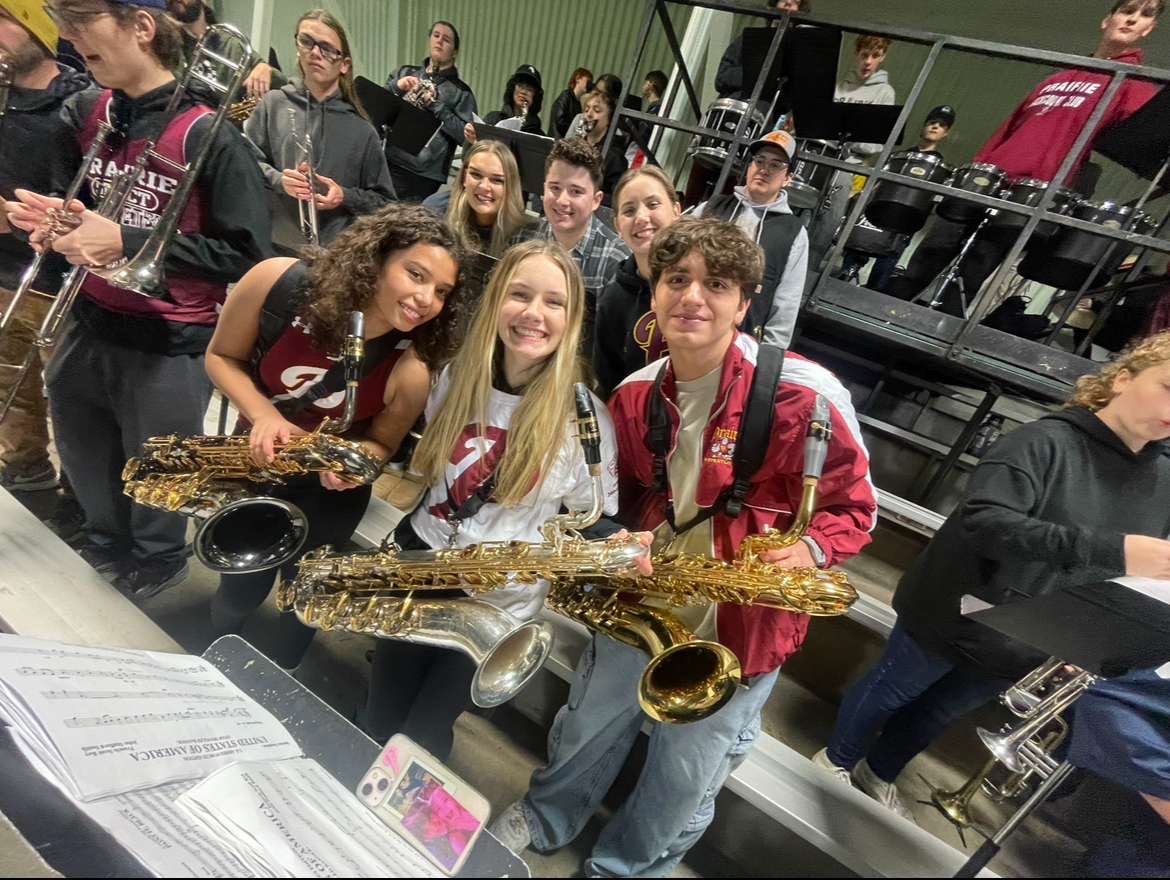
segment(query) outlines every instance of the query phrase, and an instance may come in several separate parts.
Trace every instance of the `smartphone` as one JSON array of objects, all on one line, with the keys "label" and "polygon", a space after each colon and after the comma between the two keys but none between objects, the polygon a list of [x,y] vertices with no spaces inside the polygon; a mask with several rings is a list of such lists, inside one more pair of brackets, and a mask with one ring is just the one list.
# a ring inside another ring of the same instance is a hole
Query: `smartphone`
[{"label": "smartphone", "polygon": [[459,872],[490,816],[490,806],[486,798],[420,746],[404,735],[395,735],[381,752],[357,786],[356,792],[360,800],[401,837],[448,876]]}]

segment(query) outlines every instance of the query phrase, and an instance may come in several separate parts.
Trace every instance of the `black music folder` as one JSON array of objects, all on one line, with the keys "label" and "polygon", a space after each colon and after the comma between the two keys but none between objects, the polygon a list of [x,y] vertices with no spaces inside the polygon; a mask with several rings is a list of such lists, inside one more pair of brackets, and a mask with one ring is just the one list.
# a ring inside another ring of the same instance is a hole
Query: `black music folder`
[{"label": "black music folder", "polygon": [[555,141],[549,137],[508,129],[482,123],[474,123],[477,138],[502,141],[509,145],[516,159],[523,190],[529,193],[542,193],[545,171],[545,163]]},{"label": "black music folder", "polygon": [[440,127],[440,120],[427,110],[406,102],[399,96],[366,78],[359,76],[355,81],[357,95],[375,128],[384,134],[387,144],[395,146],[410,154],[419,154]]},{"label": "black music folder", "polygon": [[[1152,180],[1170,158],[1170,127],[1166,124],[1170,115],[1170,89],[1164,88],[1128,119],[1109,128],[1098,141],[1093,149],[1145,179]],[[1162,186],[1166,187],[1168,181],[1162,180]]]},{"label": "black music folder", "polygon": [[1170,660],[1170,602],[1112,581],[1107,581],[1064,588],[1050,594],[971,612],[966,616],[1007,636],[1023,642],[1042,652],[1101,675],[1111,677],[1133,669],[1156,668]]},{"label": "black music folder", "polygon": [[[836,77],[838,49],[841,33],[838,29],[793,23],[783,35],[776,59],[766,74],[760,94],[762,100],[769,102],[782,87],[794,105],[832,102]],[[765,57],[776,32],[775,27],[752,27],[743,30],[741,59],[743,74],[741,92],[748,96],[762,73]]]}]

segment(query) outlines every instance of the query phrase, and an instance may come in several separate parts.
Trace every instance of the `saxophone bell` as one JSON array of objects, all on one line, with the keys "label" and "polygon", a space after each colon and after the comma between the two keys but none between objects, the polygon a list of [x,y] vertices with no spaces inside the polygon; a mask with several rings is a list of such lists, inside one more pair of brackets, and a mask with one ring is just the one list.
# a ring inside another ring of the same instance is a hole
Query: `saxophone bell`
[{"label": "saxophone bell", "polygon": [[246,574],[278,567],[296,556],[305,543],[308,533],[308,519],[298,506],[286,500],[265,496],[241,498],[226,504],[210,514],[197,531],[192,544],[193,552],[198,561],[211,570],[227,574]]}]

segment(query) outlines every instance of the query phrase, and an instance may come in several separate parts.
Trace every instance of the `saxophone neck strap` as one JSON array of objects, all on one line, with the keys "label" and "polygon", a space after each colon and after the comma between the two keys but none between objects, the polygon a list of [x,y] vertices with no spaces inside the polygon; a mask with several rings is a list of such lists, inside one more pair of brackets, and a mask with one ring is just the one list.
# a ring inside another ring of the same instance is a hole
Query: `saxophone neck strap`
[{"label": "saxophone neck strap", "polygon": [[741,419],[733,459],[733,482],[710,507],[700,509],[694,517],[682,524],[676,524],[666,460],[671,445],[672,424],[662,389],[666,368],[665,362],[657,376],[647,404],[647,429],[645,440],[653,455],[653,492],[666,498],[665,513],[668,522],[676,535],[684,533],[721,512],[732,518],[740,516],[752,477],[763,465],[770,442],[775,410],[775,398],[782,372],[785,349],[772,345],[760,344],[747,404]]}]

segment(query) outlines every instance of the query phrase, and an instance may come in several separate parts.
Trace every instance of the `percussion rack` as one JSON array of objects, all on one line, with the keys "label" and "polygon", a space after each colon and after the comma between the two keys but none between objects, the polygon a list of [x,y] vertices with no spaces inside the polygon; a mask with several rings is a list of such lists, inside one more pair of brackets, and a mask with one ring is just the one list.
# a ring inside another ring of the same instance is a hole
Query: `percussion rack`
[{"label": "percussion rack", "polygon": [[[1170,252],[1170,242],[1160,237],[1116,230],[1074,217],[1048,212],[1062,184],[1126,80],[1137,78],[1170,83],[1170,70],[989,41],[881,25],[807,17],[721,0],[647,0],[639,36],[626,75],[626,82],[635,81],[656,18],[661,22],[692,111],[702,122],[702,109],[669,13],[669,6],[699,7],[777,23],[762,70],[770,70],[790,21],[853,33],[867,33],[930,47],[898,118],[872,168],[816,155],[808,161],[867,178],[849,213],[826,266],[834,264],[878,184],[884,181],[945,196],[954,196],[989,209],[1010,212],[1028,218],[1004,261],[972,305],[967,317],[961,319],[834,279],[827,267],[817,279],[806,302],[805,311],[903,347],[909,347],[1047,399],[1064,399],[1079,376],[1093,369],[1093,363],[1078,354],[1088,347],[1085,341],[1076,354],[980,325],[993,306],[995,293],[1007,281],[1033,232],[1043,223],[1075,229],[1144,250],[1131,274],[1139,273],[1146,251]],[[1103,72],[1111,76],[1100,100],[1038,203],[1030,207],[884,170],[895,149],[896,133],[906,128],[928,79],[944,49],[1032,64]],[[716,139],[729,145],[715,189],[721,191],[749,140],[744,136],[750,115],[744,114],[732,134],[617,106],[615,122],[623,116],[655,126]],[[758,105],[765,76],[760,75],[747,102],[750,108]],[[619,126],[614,124],[607,135],[606,149]],[[1090,332],[1093,336],[1103,321],[1104,313]],[[666,114],[672,105],[665,101],[660,112]]]}]

